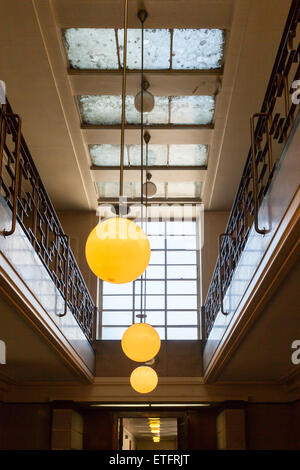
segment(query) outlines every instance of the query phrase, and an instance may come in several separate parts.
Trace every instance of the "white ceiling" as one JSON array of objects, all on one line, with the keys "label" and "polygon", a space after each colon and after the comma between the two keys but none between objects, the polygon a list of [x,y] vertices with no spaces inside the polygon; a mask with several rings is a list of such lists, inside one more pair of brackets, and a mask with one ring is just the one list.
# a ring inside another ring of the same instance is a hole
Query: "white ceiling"
[{"label": "white ceiling", "polygon": [[[68,64],[62,40],[61,29],[71,27],[122,27],[123,21],[122,0],[34,0],[27,2],[20,0],[0,0],[3,21],[0,33],[0,57],[1,79],[6,81],[8,96],[14,108],[23,118],[23,129],[35,162],[56,209],[95,209],[97,205],[95,182],[107,180],[115,176],[106,172],[92,169],[87,144],[108,143],[119,143],[121,132],[117,129],[81,129],[75,95],[99,92],[121,94],[121,74],[68,74]],[[151,131],[151,143],[201,143],[209,145],[208,169],[188,176],[193,179],[203,181],[202,199],[206,210],[221,210],[230,209],[249,147],[249,115],[260,108],[291,0],[274,0],[268,3],[257,0],[164,0],[145,0],[142,6],[148,10],[147,28],[218,28],[226,30],[225,67],[219,84],[219,75],[195,73],[178,73],[168,76],[152,73],[147,77],[151,84],[151,91],[158,95],[212,93],[220,85],[217,97],[213,129],[168,130],[160,129]],[[129,27],[140,27],[136,14],[141,5],[138,0],[130,0]],[[134,94],[138,91],[139,74],[130,73],[128,77],[128,93]],[[168,170],[169,174],[153,174],[153,180],[166,178],[182,182],[182,172]],[[126,131],[126,143],[139,143],[140,133],[138,129]]]}]

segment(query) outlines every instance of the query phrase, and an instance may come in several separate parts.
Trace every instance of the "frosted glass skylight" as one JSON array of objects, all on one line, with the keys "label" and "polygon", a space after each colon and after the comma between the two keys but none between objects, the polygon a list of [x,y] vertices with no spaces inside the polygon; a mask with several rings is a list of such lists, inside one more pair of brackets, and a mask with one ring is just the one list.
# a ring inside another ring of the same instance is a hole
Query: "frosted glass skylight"
[{"label": "frosted glass skylight", "polygon": [[72,28],[64,30],[63,35],[66,50],[69,61],[71,67],[77,69],[117,69],[119,68],[115,35],[115,29],[109,29],[75,28]]},{"label": "frosted glass skylight", "polygon": [[211,96],[203,96],[180,96],[172,97],[171,108],[171,118],[170,120],[172,124],[190,124],[205,125],[211,123],[213,117],[214,111],[214,98]]},{"label": "frosted glass skylight", "polygon": [[[156,183],[157,191],[155,198],[200,198],[201,194],[202,182],[160,182]],[[100,198],[118,198],[119,194],[119,182],[97,182],[98,193]],[[123,195],[130,199],[140,198],[140,182],[128,182],[124,182]]]},{"label": "frosted glass skylight", "polygon": [[[155,105],[153,109],[150,113],[144,113],[144,125],[150,125],[169,124],[202,125],[211,124],[214,112],[214,96],[199,96],[176,96],[172,97],[162,96],[155,96]],[[82,95],[77,97],[83,124],[100,125],[117,125],[121,124],[121,107],[122,105],[121,96],[113,95]],[[140,113],[134,108],[134,96],[126,96],[126,120],[128,124],[140,125],[141,119]],[[168,117],[171,116],[170,123]]]},{"label": "frosted glass skylight", "polygon": [[222,62],[224,38],[222,29],[174,29],[173,38],[173,69],[212,69],[220,67]]},{"label": "frosted glass skylight", "polygon": [[[144,68],[150,70],[172,69],[177,70],[198,70],[219,68],[222,64],[224,44],[224,34],[222,30],[215,29],[162,29],[144,29]],[[123,62],[123,30],[108,28],[72,28],[63,30],[63,39],[70,66],[75,69],[120,70]],[[127,69],[141,69],[141,29],[128,29],[127,36],[128,41],[127,54]],[[171,37],[173,33],[173,39],[171,48]]]},{"label": "frosted glass skylight", "polygon": [[[89,147],[91,159],[94,166],[120,166],[120,145],[102,144],[100,145],[92,145]],[[125,145],[124,160],[124,165],[128,166],[128,159],[127,148]]]},{"label": "frosted glass skylight", "polygon": [[176,145],[171,143],[169,153],[169,166],[207,166],[207,157],[208,149],[207,145],[195,144],[185,144],[187,145],[180,144]]},{"label": "frosted glass skylight", "polygon": [[[148,166],[207,166],[207,159],[208,149],[207,145],[195,144],[165,144],[161,145],[155,144],[149,144],[148,159]],[[93,166],[120,166],[120,145],[101,144],[90,146],[90,154]],[[141,160],[141,149],[140,145],[125,145],[125,157],[124,164],[127,166],[140,166]],[[144,148],[144,164],[146,164],[146,153]]]},{"label": "frosted glass skylight", "polygon": [[[170,38],[171,34],[169,29],[144,29],[144,69],[168,69],[170,65]],[[128,29],[127,34],[127,67],[130,69],[141,69],[141,29]],[[124,34],[123,30],[118,30],[118,39],[120,47],[120,59],[122,65],[123,63],[123,44]]]}]

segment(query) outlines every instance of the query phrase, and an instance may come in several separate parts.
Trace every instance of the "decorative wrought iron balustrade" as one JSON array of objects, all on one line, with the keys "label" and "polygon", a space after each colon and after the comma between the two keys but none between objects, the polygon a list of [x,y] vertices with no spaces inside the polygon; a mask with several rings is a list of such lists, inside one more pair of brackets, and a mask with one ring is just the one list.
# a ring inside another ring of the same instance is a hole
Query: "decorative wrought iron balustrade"
[{"label": "decorative wrought iron balustrade", "polygon": [[202,312],[203,330],[204,339],[207,339],[209,335],[219,311],[227,315],[223,310],[223,299],[231,281],[232,275],[247,241],[251,227],[254,223],[256,232],[264,235],[265,227],[259,227],[258,218],[258,212],[264,198],[267,193],[273,178],[275,169],[294,124],[295,118],[299,111],[300,89],[300,30],[299,26],[300,16],[300,0],[293,0],[263,102],[260,112],[252,115],[250,119],[250,127],[251,145],[241,179],[226,228],[226,233],[219,236],[219,255]]},{"label": "decorative wrought iron balustrade", "polygon": [[93,337],[95,317],[95,306],[70,247],[69,237],[65,234],[54,208],[44,187],[24,138],[21,132],[21,120],[19,116],[14,114],[8,102],[0,107],[0,193],[10,209],[12,218],[11,226],[6,230],[0,227],[2,237],[14,234],[17,222],[22,228],[36,252],[46,268],[55,285],[65,300],[65,307],[62,312],[57,312],[57,316],[63,316],[70,310],[87,338],[91,341]]}]

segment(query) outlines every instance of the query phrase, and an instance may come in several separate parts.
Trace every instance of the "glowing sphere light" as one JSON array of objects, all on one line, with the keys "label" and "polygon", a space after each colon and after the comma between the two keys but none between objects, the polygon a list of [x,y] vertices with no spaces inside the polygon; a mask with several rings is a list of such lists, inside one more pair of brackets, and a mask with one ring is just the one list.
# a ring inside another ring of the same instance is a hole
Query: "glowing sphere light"
[{"label": "glowing sphere light", "polygon": [[135,323],[128,328],[123,335],[121,343],[122,349],[126,356],[134,361],[139,362],[145,362],[150,360],[154,358],[157,354],[159,352],[161,343],[159,335],[155,329],[150,325],[146,323]]},{"label": "glowing sphere light", "polygon": [[145,233],[140,227],[130,220],[120,217],[115,217],[106,220],[97,225],[91,232],[87,240],[85,250],[87,262],[94,274],[104,281],[118,284],[131,282],[139,277],[145,270],[149,262],[151,250],[149,241]]},{"label": "glowing sphere light", "polygon": [[153,391],[156,387],[158,383],[158,377],[155,371],[151,367],[145,366],[140,366],[133,370],[130,377],[130,383],[133,389],[139,393],[149,393]]}]

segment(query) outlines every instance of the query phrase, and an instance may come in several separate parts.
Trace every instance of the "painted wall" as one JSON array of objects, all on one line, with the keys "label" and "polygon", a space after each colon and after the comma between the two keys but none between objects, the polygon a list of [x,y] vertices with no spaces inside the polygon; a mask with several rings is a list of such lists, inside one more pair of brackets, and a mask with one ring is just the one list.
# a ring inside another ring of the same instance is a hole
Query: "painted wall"
[{"label": "painted wall", "polygon": [[130,432],[128,430],[124,425],[123,428],[123,443],[122,450],[133,450],[137,449],[136,442],[136,440],[133,434]]}]

